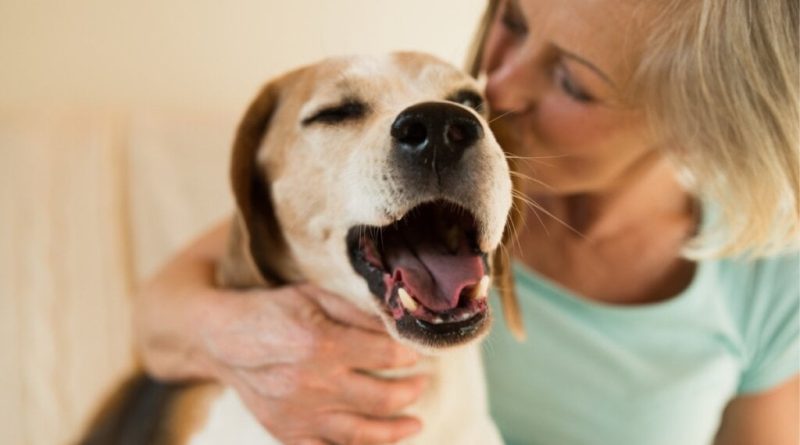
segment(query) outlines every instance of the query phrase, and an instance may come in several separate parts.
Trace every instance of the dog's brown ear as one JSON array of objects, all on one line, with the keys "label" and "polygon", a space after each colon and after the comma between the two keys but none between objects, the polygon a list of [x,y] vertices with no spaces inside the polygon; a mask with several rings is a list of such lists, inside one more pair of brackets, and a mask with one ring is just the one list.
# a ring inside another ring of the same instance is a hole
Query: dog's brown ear
[{"label": "dog's brown ear", "polygon": [[[511,235],[509,235],[510,230],[507,228],[502,245],[494,251],[492,268],[493,272],[493,281],[499,293],[501,301],[503,314],[506,324],[510,332],[517,340],[521,342],[525,340],[526,334],[521,315],[513,274],[509,249]],[[510,215],[509,220],[513,219]]]},{"label": "dog's brown ear", "polygon": [[[265,86],[247,110],[238,128],[232,154],[230,174],[238,215],[233,227],[228,256],[247,256],[263,281],[275,285],[283,284],[286,279],[283,275],[281,265],[288,263],[288,249],[274,211],[269,179],[259,165],[257,159],[259,150],[263,142],[273,115],[278,105],[280,87],[276,81]],[[251,284],[230,277],[225,281],[234,281],[233,285]],[[244,258],[233,259],[241,265]]]}]

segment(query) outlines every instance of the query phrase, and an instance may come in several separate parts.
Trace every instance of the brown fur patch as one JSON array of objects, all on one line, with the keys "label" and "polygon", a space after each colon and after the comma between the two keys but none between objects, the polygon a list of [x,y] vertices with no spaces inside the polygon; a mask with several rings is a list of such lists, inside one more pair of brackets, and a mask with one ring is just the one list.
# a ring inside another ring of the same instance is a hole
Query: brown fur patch
[{"label": "brown fur patch", "polygon": [[214,399],[222,392],[223,388],[216,384],[209,383],[191,386],[177,394],[171,404],[167,424],[169,425],[168,440],[169,445],[182,445],[187,443],[191,437],[207,420],[210,406]]}]

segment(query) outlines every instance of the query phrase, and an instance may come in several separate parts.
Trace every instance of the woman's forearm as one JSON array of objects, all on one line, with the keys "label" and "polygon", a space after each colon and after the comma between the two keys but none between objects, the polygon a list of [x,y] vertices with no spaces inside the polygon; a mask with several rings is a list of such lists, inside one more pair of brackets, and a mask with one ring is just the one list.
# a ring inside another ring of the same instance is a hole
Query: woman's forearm
[{"label": "woman's forearm", "polygon": [[207,355],[202,345],[202,333],[198,327],[206,326],[210,308],[218,309],[224,306],[224,292],[214,288],[214,274],[216,261],[224,252],[230,220],[226,220],[211,229],[177,255],[141,288],[134,299],[134,328],[136,344],[146,370],[155,377],[166,380],[203,379],[212,377]]},{"label": "woman's forearm", "polygon": [[175,257],[141,289],[135,300],[135,330],[137,343],[146,371],[155,378],[168,381],[198,379],[213,380],[235,390],[247,407],[274,436],[289,444],[299,437],[337,439],[337,443],[364,439],[363,431],[371,431],[380,444],[415,433],[420,427],[418,420],[397,414],[417,399],[425,388],[426,377],[418,376],[389,380],[373,376],[372,371],[415,366],[419,356],[393,340],[382,329],[378,320],[364,314],[347,300],[307,283],[300,283],[269,289],[235,290],[219,289],[214,286],[215,264],[225,251],[229,221],[212,229]]}]

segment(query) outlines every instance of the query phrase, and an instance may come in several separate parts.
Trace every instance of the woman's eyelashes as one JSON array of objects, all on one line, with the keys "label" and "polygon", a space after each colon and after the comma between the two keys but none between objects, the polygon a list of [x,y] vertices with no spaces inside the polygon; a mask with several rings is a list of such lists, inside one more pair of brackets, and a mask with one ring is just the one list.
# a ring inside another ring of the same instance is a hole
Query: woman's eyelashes
[{"label": "woman's eyelashes", "polygon": [[567,68],[563,63],[560,63],[554,67],[554,79],[556,86],[573,99],[579,102],[586,103],[590,103],[595,101],[595,98],[581,87],[574,79]]}]

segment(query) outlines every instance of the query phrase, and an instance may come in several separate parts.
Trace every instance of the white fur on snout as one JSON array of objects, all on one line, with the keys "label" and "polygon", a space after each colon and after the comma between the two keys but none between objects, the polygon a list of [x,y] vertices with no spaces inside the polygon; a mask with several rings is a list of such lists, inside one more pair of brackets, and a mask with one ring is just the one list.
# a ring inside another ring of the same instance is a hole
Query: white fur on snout
[{"label": "white fur on snout", "polygon": [[481,120],[484,131],[484,140],[473,149],[465,153],[465,157],[476,156],[472,163],[476,168],[469,180],[470,186],[478,188],[477,193],[487,197],[479,202],[479,207],[485,209],[478,219],[484,224],[479,232],[484,235],[478,240],[480,249],[484,252],[489,252],[498,247],[501,241],[508,215],[512,205],[512,185],[509,168],[504,154],[485,121]]}]

